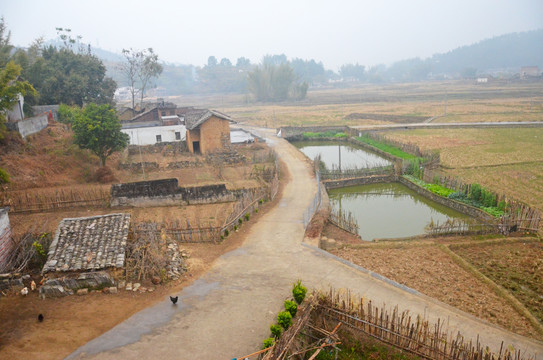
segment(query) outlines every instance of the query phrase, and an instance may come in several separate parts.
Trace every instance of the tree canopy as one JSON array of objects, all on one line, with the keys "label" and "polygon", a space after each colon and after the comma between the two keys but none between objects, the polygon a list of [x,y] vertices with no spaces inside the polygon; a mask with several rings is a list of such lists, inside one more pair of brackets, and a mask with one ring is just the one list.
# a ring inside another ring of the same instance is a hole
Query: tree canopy
[{"label": "tree canopy", "polygon": [[143,99],[145,95],[145,91],[152,80],[158,77],[163,72],[163,66],[158,61],[158,55],[154,53],[152,48],[141,50],[123,49],[123,54],[125,58],[125,62],[121,64],[121,70],[129,84],[132,100],[132,108],[135,108],[135,97],[137,91],[140,96],[140,106],[143,106]]},{"label": "tree canopy", "polygon": [[277,64],[272,57],[264,58],[263,65],[257,67],[248,74],[248,89],[257,101],[282,101],[290,98],[301,99],[305,98],[307,92],[308,84],[304,82],[300,84],[296,82],[296,76],[292,68],[288,62]]},{"label": "tree canopy", "polygon": [[112,104],[116,83],[110,78],[105,76],[106,69],[101,60],[89,53],[76,53],[68,47],[58,49],[52,45],[42,49],[41,54],[28,68],[25,72],[25,76],[40,94],[38,104],[57,104],[62,103],[81,106],[87,103]]},{"label": "tree canopy", "polygon": [[73,123],[72,127],[74,134],[74,143],[83,149],[88,149],[99,157],[101,166],[105,166],[107,158],[115,152],[123,149],[128,145],[129,137],[127,134],[121,132],[121,124],[114,109],[108,104],[99,105],[91,103],[77,114]]}]

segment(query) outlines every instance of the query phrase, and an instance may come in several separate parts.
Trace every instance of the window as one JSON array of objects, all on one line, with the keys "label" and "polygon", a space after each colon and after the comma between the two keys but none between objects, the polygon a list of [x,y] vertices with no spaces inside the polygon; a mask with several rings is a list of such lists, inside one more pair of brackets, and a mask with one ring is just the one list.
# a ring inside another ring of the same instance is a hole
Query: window
[{"label": "window", "polygon": [[164,111],[162,111],[161,114],[161,116],[166,116],[166,112]]},{"label": "window", "polygon": [[156,135],[156,142],[159,143],[162,141],[161,135]]},{"label": "window", "polygon": [[181,140],[181,137],[180,132],[175,132],[175,139],[177,140]]}]

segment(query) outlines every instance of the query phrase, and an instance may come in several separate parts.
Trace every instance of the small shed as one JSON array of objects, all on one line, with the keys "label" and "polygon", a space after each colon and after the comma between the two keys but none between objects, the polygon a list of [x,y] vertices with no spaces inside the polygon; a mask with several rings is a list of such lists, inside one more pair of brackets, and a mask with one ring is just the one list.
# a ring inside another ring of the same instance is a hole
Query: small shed
[{"label": "small shed", "polygon": [[130,215],[121,213],[79,218],[68,218],[61,220],[49,249],[47,261],[42,271],[43,273],[54,272],[72,272],[93,271],[103,269],[122,269],[125,264],[125,255],[130,223]]},{"label": "small shed", "polygon": [[235,121],[227,115],[215,110],[200,110],[191,112],[185,114],[185,121],[187,132],[186,139],[189,152],[196,153],[206,154],[213,151],[225,148],[231,145],[230,136],[230,123]]}]

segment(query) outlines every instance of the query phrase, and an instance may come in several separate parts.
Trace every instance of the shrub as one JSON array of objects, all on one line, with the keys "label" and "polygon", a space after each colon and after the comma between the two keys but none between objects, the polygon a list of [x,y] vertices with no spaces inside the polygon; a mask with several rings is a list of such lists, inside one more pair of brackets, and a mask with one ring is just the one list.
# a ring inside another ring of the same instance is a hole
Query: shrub
[{"label": "shrub", "polygon": [[274,345],[274,338],[268,338],[263,341],[263,345],[262,349],[265,349],[270,347]]},{"label": "shrub", "polygon": [[305,298],[308,289],[301,284],[301,280],[298,280],[293,286],[292,293],[295,300],[297,304],[301,304]]},{"label": "shrub", "polygon": [[481,186],[478,184],[472,184],[469,194],[469,198],[478,201],[481,199]]},{"label": "shrub", "polygon": [[0,168],[0,184],[4,183],[8,183],[10,182],[10,178],[9,175],[4,169]]},{"label": "shrub", "polygon": [[239,218],[238,221],[240,225],[241,225],[243,221],[242,218]]},{"label": "shrub", "polygon": [[237,225],[234,225],[233,229],[235,230],[233,231],[237,231],[238,227]]},{"label": "shrub", "polygon": [[59,122],[61,122],[67,124],[71,124],[74,122],[75,118],[80,111],[81,113],[81,110],[76,106],[69,106],[64,104],[60,104],[58,109],[57,112]]},{"label": "shrub", "polygon": [[108,166],[105,166],[101,167],[96,171],[95,176],[96,181],[100,182],[101,183],[109,183],[115,181],[116,181],[116,179],[111,168],[107,167]]},{"label": "shrub", "polygon": [[250,217],[250,215],[251,214],[247,213],[243,216],[245,217],[245,221],[249,221]]},{"label": "shrub", "polygon": [[292,315],[287,311],[282,311],[278,313],[277,317],[277,321],[280,326],[284,329],[287,330],[292,324]]},{"label": "shrub", "polygon": [[224,235],[226,238],[229,234],[229,230],[227,229],[225,229],[224,234]]},{"label": "shrub", "polygon": [[270,326],[270,329],[271,333],[276,339],[279,338],[282,332],[282,328],[280,325],[274,324]]},{"label": "shrub", "polygon": [[297,312],[297,305],[294,301],[288,300],[287,299],[284,303],[285,310],[289,312],[293,318],[295,316]]}]

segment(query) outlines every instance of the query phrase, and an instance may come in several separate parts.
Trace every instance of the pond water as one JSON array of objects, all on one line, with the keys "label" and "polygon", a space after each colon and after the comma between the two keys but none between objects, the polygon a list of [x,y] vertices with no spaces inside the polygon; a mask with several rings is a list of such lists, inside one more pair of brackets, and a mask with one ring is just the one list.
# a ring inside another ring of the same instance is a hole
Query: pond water
[{"label": "pond water", "polygon": [[344,171],[345,169],[364,168],[370,168],[386,166],[393,164],[390,161],[374,153],[368,151],[346,142],[320,141],[298,141],[293,143],[297,148],[305,154],[308,158],[312,160],[319,154],[321,154],[321,161],[325,164],[326,168],[330,170],[339,168],[339,160],[341,152],[341,167]]},{"label": "pond water", "polygon": [[436,223],[443,224],[449,218],[467,220],[469,216],[439,204],[419,195],[400,183],[382,183],[376,184],[355,186],[329,190],[330,205],[334,211],[340,209],[346,212],[351,212],[358,223],[361,238],[368,241],[380,238],[396,238],[420,235],[425,233],[425,228],[432,220]]}]

